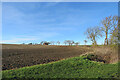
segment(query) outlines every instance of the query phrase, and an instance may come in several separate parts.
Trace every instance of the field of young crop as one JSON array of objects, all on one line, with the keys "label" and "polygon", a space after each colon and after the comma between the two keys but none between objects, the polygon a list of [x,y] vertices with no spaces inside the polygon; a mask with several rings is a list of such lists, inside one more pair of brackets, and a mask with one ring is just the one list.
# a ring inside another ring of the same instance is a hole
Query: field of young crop
[{"label": "field of young crop", "polygon": [[[63,60],[59,61],[46,64],[42,64],[29,67],[25,67],[13,70],[7,70],[3,71],[3,79],[7,79],[11,78],[16,79],[25,79],[25,78],[29,79],[46,78],[112,78],[110,79],[113,80],[120,77],[118,74],[118,63],[114,64],[105,64],[100,62],[92,61],[88,59],[89,58],[87,57],[92,55],[88,55],[86,56],[82,56],[70,58]],[[109,79],[107,79],[109,80],[111,80]]]}]

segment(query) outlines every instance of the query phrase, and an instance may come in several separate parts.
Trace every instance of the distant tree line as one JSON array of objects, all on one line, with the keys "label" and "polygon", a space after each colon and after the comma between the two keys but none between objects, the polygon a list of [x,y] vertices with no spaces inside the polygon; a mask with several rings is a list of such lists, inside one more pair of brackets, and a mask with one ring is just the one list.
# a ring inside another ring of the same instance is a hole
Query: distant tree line
[{"label": "distant tree line", "polygon": [[[60,45],[62,43],[60,41],[55,41],[57,42],[53,41],[42,41],[39,43],[28,43],[28,45]],[[65,45],[69,45],[70,46],[75,45],[79,45],[80,43],[81,42],[76,42],[72,40],[65,40],[63,43]],[[23,44],[25,44],[24,42]]]}]

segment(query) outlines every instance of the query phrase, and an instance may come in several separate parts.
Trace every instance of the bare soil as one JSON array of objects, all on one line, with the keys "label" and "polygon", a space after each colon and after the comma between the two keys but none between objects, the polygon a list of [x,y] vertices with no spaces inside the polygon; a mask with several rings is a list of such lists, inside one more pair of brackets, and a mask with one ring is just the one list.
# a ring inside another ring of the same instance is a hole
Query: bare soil
[{"label": "bare soil", "polygon": [[12,69],[19,68],[27,66],[33,66],[31,65],[41,64],[48,63],[54,61],[56,61],[67,58],[74,57],[78,56],[87,52],[92,51],[88,46],[88,48],[84,47],[74,46],[52,46],[48,45],[50,46],[36,45],[23,45],[3,44],[2,47],[2,70],[7,70]]},{"label": "bare soil", "polygon": [[106,46],[108,47],[102,46],[93,47],[87,46],[61,46],[45,45],[26,45],[10,44],[3,44],[2,47],[2,70],[6,70],[18,68],[29,66],[40,64],[48,63],[50,62],[57,61],[62,59],[71,58],[69,57],[74,57],[86,54],[86,53],[90,54],[91,53],[98,56],[96,57],[98,58],[94,57],[90,59],[92,60],[101,61],[104,61],[104,63],[114,63],[118,61],[118,49],[114,49],[110,47]]}]

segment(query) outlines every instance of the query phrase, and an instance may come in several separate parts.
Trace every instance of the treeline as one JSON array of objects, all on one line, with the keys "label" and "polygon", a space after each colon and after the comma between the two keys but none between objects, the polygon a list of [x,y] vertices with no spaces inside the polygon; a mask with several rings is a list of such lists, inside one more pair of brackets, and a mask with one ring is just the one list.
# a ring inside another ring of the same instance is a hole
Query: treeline
[{"label": "treeline", "polygon": [[105,18],[100,22],[100,26],[90,27],[86,30],[85,34],[86,34],[88,39],[91,40],[91,41],[93,45],[97,45],[97,41],[99,38],[104,36],[105,37],[104,41],[104,45],[117,45],[119,43],[118,38],[120,37],[118,33],[119,32],[118,25],[119,27],[118,22],[118,16],[110,16]]},{"label": "treeline", "polygon": [[[71,46],[74,45],[80,45],[80,42],[76,42],[72,40],[65,40],[65,41],[61,43],[60,41],[42,41],[39,43],[28,43],[28,45],[64,45],[62,44]],[[86,39],[85,41],[85,45],[87,43]],[[25,44],[24,42],[23,44]]]}]

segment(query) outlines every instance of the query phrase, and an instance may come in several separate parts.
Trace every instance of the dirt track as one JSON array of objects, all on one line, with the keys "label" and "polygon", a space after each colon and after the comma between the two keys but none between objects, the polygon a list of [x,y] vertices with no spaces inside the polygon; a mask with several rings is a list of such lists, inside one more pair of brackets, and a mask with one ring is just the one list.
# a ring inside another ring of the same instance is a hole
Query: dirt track
[{"label": "dirt track", "polygon": [[3,68],[1,69],[6,70],[17,68],[28,66],[36,65],[37,64],[41,64],[48,63],[54,61],[55,61],[66,58],[78,56],[87,52],[91,51],[92,50],[88,47],[84,47],[80,46],[82,47],[74,46],[49,46],[33,45],[9,45],[6,44],[2,45],[2,66]]}]

